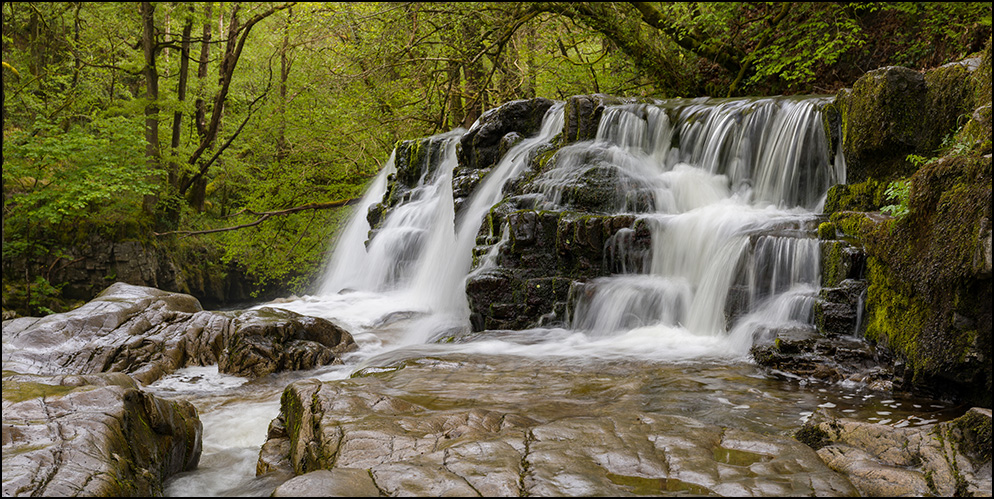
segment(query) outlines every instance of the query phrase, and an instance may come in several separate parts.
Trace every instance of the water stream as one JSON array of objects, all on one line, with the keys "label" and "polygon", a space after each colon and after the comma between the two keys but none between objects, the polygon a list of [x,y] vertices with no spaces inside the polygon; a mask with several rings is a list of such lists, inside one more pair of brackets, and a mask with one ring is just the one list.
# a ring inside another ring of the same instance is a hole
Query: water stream
[{"label": "water stream", "polygon": [[[388,175],[395,172],[393,155],[371,186],[340,236],[318,293],[269,305],[328,319],[350,330],[361,348],[344,359],[346,364],[251,381],[218,374],[216,368],[189,368],[170,375],[151,387],[158,395],[188,399],[198,407],[205,427],[204,452],[199,469],[169,481],[168,495],[268,495],[286,476],[255,477],[255,463],[269,423],[278,413],[281,390],[291,381],[311,377],[327,381],[344,379],[358,371],[388,376],[396,390],[428,407],[523,407],[555,417],[586,403],[602,412],[635,406],[642,410],[689,416],[706,422],[769,433],[790,431],[818,410],[899,426],[927,424],[955,416],[958,409],[931,401],[900,398],[853,383],[824,384],[783,374],[771,375],[756,367],[747,352],[755,340],[775,327],[810,326],[820,280],[818,241],[810,233],[830,185],[846,182],[842,153],[832,150],[819,109],[824,99],[682,100],[608,106],[595,139],[561,147],[551,165],[531,183],[536,210],[570,210],[572,187],[595,173],[609,173],[616,186],[604,208],[611,214],[633,214],[650,229],[651,247],[647,253],[632,250],[632,230],[621,230],[605,244],[616,273],[587,281],[566,327],[471,333],[465,286],[467,276],[498,264],[497,254],[508,241],[506,225],[473,268],[473,254],[483,217],[503,198],[505,185],[523,173],[533,152],[549,143],[564,127],[564,104],[550,107],[540,132],[515,144],[476,188],[457,216],[451,189],[461,129],[431,138],[441,152],[436,168],[428,169],[406,202],[391,210],[370,241],[366,211],[385,196]],[[738,295],[739,309],[731,321],[727,312],[730,295]]]}]

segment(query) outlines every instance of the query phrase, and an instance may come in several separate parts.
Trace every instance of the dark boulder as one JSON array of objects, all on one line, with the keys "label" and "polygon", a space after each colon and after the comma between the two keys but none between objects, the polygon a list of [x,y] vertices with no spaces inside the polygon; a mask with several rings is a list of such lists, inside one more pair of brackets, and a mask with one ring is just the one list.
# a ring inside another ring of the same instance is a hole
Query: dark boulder
[{"label": "dark boulder", "polygon": [[522,138],[533,135],[539,131],[546,112],[553,105],[553,101],[545,98],[513,101],[484,113],[473,126],[461,137],[458,155],[460,167],[471,169],[481,169],[493,167],[514,143]]}]

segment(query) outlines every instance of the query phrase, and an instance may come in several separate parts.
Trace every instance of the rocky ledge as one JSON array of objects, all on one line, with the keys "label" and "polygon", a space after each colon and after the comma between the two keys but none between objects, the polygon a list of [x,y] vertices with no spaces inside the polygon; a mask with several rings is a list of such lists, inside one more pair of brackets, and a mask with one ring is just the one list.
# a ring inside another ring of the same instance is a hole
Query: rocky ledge
[{"label": "rocky ledge", "polygon": [[129,376],[119,373],[86,375],[48,376],[12,374],[4,368],[3,379],[3,431],[3,496],[162,496],[162,481],[170,475],[195,468],[200,458],[202,429],[196,410],[190,403],[163,400],[143,392]]},{"label": "rocky ledge", "polygon": [[953,421],[917,428],[900,428],[845,419],[835,419],[803,427],[796,436],[812,446],[829,467],[847,476],[862,496],[885,497],[930,496],[991,497],[991,424],[992,414],[990,409],[973,408],[963,416]]},{"label": "rocky ledge", "polygon": [[248,377],[259,377],[285,370],[307,369],[340,362],[340,355],[356,348],[353,338],[348,332],[328,321],[274,308],[229,312],[204,311],[197,300],[189,295],[167,292],[152,288],[116,283],[85,305],[72,311],[40,318],[20,318],[3,322],[3,370],[29,374],[88,374],[104,372],[119,372],[129,374],[141,383],[148,384],[181,367],[218,365],[219,372]]},{"label": "rocky ledge", "polygon": [[[847,496],[859,494],[848,479],[826,466],[813,449],[794,439],[717,425],[685,416],[644,410],[644,399],[624,394],[639,391],[636,381],[599,372],[587,381],[611,387],[603,404],[582,395],[574,373],[542,374],[542,386],[573,386],[566,394],[533,396],[533,372],[502,371],[470,362],[419,358],[394,371],[371,371],[341,382],[306,380],[291,384],[283,394],[281,415],[270,424],[268,440],[261,452],[256,473],[289,472],[297,475],[276,489],[274,496],[384,495],[389,496],[611,496],[688,494],[738,496]],[[504,387],[499,395],[460,390],[482,381],[499,381]],[[444,377],[446,389],[438,389],[438,376]]]},{"label": "rocky ledge", "polygon": [[342,354],[357,348],[351,335],[331,322],[275,308],[230,312],[205,312],[195,297],[117,282],[79,309],[42,318],[21,318],[3,321],[3,496],[161,496],[163,480],[174,474],[196,468],[201,454],[202,426],[195,407],[187,402],[168,401],[151,395],[140,388],[181,367],[217,365],[221,372],[246,377],[259,377],[285,370],[308,369],[339,362]]}]

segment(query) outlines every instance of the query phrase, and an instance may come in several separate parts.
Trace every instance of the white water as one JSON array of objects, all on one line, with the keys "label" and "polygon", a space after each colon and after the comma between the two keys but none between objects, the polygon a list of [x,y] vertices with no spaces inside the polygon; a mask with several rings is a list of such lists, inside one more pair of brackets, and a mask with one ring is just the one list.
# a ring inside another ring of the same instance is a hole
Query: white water
[{"label": "white water", "polygon": [[[678,101],[610,106],[605,110],[595,139],[562,147],[536,181],[537,209],[569,209],[569,188],[596,170],[617,181],[606,209],[619,213],[637,213],[650,229],[652,240],[649,254],[630,254],[631,230],[624,230],[607,242],[618,274],[592,280],[585,285],[585,297],[576,304],[571,330],[549,335],[549,351],[562,355],[621,357],[632,354],[660,360],[694,358],[698,356],[743,357],[760,330],[809,321],[820,276],[817,241],[798,229],[819,211],[828,187],[845,179],[840,153],[833,164],[817,99],[772,99],[756,100]],[[463,129],[431,138],[441,149],[439,164],[423,177],[407,202],[394,207],[370,241],[366,212],[384,193],[393,158],[371,187],[337,245],[319,294],[278,306],[336,321],[366,340],[363,351],[371,355],[391,349],[429,343],[436,338],[468,330],[469,309],[464,290],[480,225],[488,210],[502,199],[502,187],[525,169],[530,153],[553,138],[563,127],[563,104],[551,107],[538,134],[515,145],[475,189],[456,225],[452,193],[452,172],[457,164],[455,149]],[[726,316],[726,302],[735,286],[747,288],[745,308],[732,324]],[[549,354],[534,344],[523,350],[507,341],[503,352],[541,356]],[[481,258],[482,265],[493,265],[501,242]],[[477,347],[464,344],[432,347],[460,351]],[[396,322],[389,336],[382,328]],[[488,351],[501,351],[501,347],[490,345]]]},{"label": "white water", "polygon": [[[532,152],[549,141],[563,128],[563,104],[557,103],[547,114],[540,133],[515,145],[476,188],[456,223],[451,184],[461,129],[432,138],[442,151],[439,164],[419,182],[407,202],[394,208],[370,241],[366,211],[384,196],[394,156],[371,186],[338,241],[318,293],[275,306],[331,320],[351,331],[361,349],[346,359],[348,368],[317,373],[335,380],[356,369],[386,365],[413,356],[446,353],[523,356],[546,359],[632,359],[669,362],[744,360],[756,336],[769,328],[808,323],[820,279],[817,242],[799,229],[819,211],[828,187],[846,180],[840,153],[830,162],[829,144],[815,100],[767,99],[713,102],[682,101],[612,106],[605,111],[595,140],[562,147],[535,183],[538,209],[560,209],[569,203],[569,186],[596,169],[619,180],[606,208],[617,213],[636,213],[651,231],[651,248],[642,254],[632,248],[633,231],[626,228],[608,241],[606,250],[617,274],[586,282],[569,329],[538,328],[509,335],[492,335],[464,343],[433,343],[432,339],[469,331],[469,308],[464,291],[479,228],[489,209],[501,200],[505,184],[522,173]],[[205,435],[205,460],[210,462],[261,445],[269,419],[278,411],[278,389],[268,395],[269,412],[257,417],[246,412],[219,410],[211,413],[210,431],[231,422],[254,436],[251,444],[232,436],[225,445]],[[175,481],[168,493],[179,495],[191,489],[207,495],[235,489],[208,486],[200,473]],[[726,316],[726,303],[735,286],[746,288],[744,311],[732,324]],[[482,265],[493,266],[502,242],[480,259]],[[242,455],[241,475],[253,475],[254,461]]]}]

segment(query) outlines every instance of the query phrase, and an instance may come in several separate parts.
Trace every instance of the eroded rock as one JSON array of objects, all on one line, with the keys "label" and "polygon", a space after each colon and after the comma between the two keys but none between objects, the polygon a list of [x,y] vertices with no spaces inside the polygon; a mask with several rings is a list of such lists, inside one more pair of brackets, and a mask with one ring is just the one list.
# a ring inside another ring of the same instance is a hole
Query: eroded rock
[{"label": "eroded rock", "polygon": [[[265,457],[269,462],[282,461],[300,476],[288,482],[286,493],[309,495],[328,492],[330,473],[369,474],[377,489],[387,496],[514,496],[667,494],[677,492],[710,495],[852,495],[857,492],[845,478],[827,468],[810,448],[792,439],[707,424],[688,417],[586,405],[581,396],[565,406],[553,400],[528,404],[481,395],[469,403],[451,395],[461,381],[475,385],[477,365],[425,358],[384,378],[373,374],[337,382],[302,381],[291,384],[283,394],[281,414],[271,431],[267,449],[287,449],[283,458]],[[449,387],[433,396],[415,388],[428,368]],[[614,388],[627,392],[634,387]]]},{"label": "eroded rock", "polygon": [[182,401],[167,401],[143,392],[129,376],[119,373],[85,375],[45,376],[14,374],[4,370],[3,382],[3,496],[162,496],[162,480],[176,473],[197,467],[201,452],[202,425],[192,404]]},{"label": "eroded rock", "polygon": [[915,428],[904,428],[844,419],[819,423],[817,428],[823,432],[830,444],[818,449],[818,455],[833,469],[847,475],[863,496],[991,496],[991,474],[990,437],[991,409],[973,408],[965,416],[952,421]]},{"label": "eroded rock", "polygon": [[240,312],[212,312],[202,310],[198,301],[191,296],[117,282],[86,305],[69,312],[38,318],[19,318],[3,323],[3,366],[6,371],[35,374],[90,374],[104,372],[119,372],[129,374],[145,385],[180,367],[218,364],[221,372],[255,378],[283,370],[311,368],[340,361],[338,356],[356,347],[350,334],[326,320],[302,316],[293,312],[272,308]]}]

